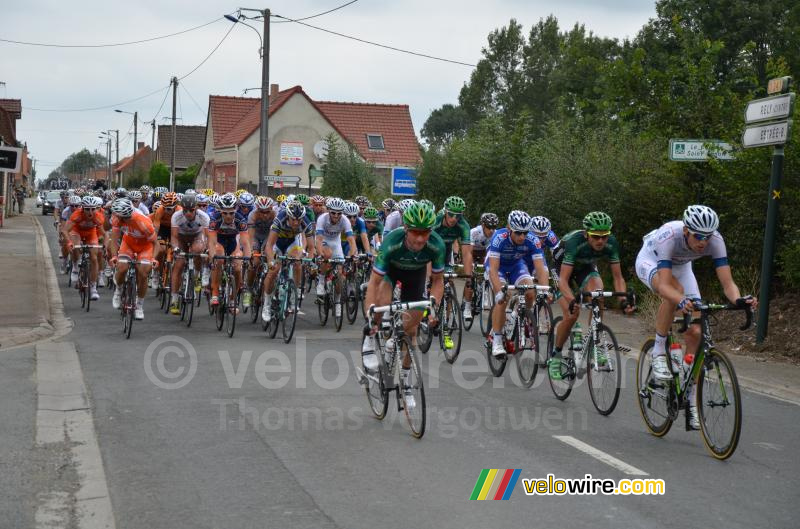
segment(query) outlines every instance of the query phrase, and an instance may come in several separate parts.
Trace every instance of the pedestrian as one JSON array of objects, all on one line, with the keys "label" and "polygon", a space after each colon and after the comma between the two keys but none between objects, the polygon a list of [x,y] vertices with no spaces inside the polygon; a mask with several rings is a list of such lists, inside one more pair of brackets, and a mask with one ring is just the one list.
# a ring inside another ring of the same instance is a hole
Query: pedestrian
[{"label": "pedestrian", "polygon": [[25,193],[22,186],[18,186],[15,191],[15,196],[17,204],[19,209],[19,213],[22,214],[23,213]]}]

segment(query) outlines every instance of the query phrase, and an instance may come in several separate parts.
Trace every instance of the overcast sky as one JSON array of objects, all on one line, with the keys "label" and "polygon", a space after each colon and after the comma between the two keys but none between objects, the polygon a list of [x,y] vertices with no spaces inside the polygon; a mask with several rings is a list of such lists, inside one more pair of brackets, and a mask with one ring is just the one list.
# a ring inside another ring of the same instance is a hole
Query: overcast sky
[{"label": "overcast sky", "polygon": [[[196,67],[220,41],[233,24],[220,17],[241,7],[270,8],[273,13],[296,19],[342,5],[348,0],[271,0],[270,6],[223,0],[141,0],[137,2],[103,1],[27,0],[23,2],[4,2],[0,39],[59,44],[108,44],[144,39],[177,32],[221,18],[206,27],[177,36],[141,44],[99,48],[59,48],[0,43],[0,93],[0,97],[22,99],[23,115],[17,126],[18,139],[27,143],[42,179],[67,156],[85,147],[106,152],[97,134],[104,129],[120,129],[120,158],[132,152],[133,116],[113,112],[113,108],[139,113],[139,139],[150,143],[150,119],[164,126],[171,115],[171,94],[160,108],[172,75],[182,77]],[[563,29],[579,22],[598,35],[621,39],[634,36],[655,12],[655,0],[483,0],[360,0],[348,7],[307,22],[323,28],[405,49],[474,64],[479,60],[489,32],[515,18],[528,30],[541,18],[554,13]],[[272,18],[270,81],[284,88],[300,84],[313,100],[325,100],[409,104],[415,129],[419,131],[431,111],[445,103],[455,103],[462,84],[469,78],[472,68],[398,53],[348,40],[292,23],[277,24]],[[260,87],[259,41],[254,31],[238,24],[206,63],[179,83],[178,124],[205,125],[209,94],[241,96],[245,88]],[[74,112],[44,112],[33,109],[83,109],[107,106],[112,108]],[[118,104],[152,92],[157,93],[130,103]],[[261,31],[261,22],[250,22]]]}]

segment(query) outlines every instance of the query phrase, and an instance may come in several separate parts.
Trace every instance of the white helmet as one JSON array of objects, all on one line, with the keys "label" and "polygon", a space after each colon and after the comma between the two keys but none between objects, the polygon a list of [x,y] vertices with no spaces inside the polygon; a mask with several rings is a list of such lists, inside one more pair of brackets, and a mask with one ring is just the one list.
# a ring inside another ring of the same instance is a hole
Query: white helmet
[{"label": "white helmet", "polygon": [[344,201],[340,198],[336,197],[330,197],[326,202],[326,206],[329,211],[339,212],[343,211],[345,205]]},{"label": "white helmet", "polygon": [[683,217],[684,225],[690,230],[702,234],[710,234],[717,230],[719,226],[719,216],[710,208],[703,205],[690,205],[685,211]]},{"label": "white helmet", "polygon": [[132,216],[133,212],[133,206],[130,200],[126,198],[121,198],[116,200],[112,203],[111,212],[123,218],[128,218]]},{"label": "white helmet", "polygon": [[236,196],[232,193],[226,193],[219,198],[218,203],[219,209],[232,209],[236,207],[237,201]]},{"label": "white helmet", "polygon": [[530,226],[531,221],[531,217],[525,212],[520,210],[514,210],[509,214],[508,219],[508,224],[511,231],[528,231]]},{"label": "white helmet", "polygon": [[88,195],[83,197],[81,205],[86,208],[98,208],[102,207],[103,203],[101,199],[92,195]]},{"label": "white helmet", "polygon": [[405,210],[417,201],[413,199],[402,199],[404,200],[399,201],[396,206],[399,211],[401,212],[405,212]]},{"label": "white helmet", "polygon": [[346,216],[357,216],[360,211],[359,206],[353,202],[347,201],[344,205],[343,211]]},{"label": "white helmet", "polygon": [[551,223],[549,219],[543,216],[535,216],[531,218],[530,228],[536,235],[540,236],[544,236],[548,235],[551,230]]},{"label": "white helmet", "polygon": [[70,195],[68,199],[68,202],[69,206],[74,207],[72,208],[81,206],[82,202],[82,198],[77,195]]}]

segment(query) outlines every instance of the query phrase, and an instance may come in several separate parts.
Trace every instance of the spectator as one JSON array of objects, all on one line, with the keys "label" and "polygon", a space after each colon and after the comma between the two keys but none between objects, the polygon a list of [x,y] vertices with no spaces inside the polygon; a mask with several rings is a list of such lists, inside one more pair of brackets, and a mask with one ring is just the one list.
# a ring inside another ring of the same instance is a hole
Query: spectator
[{"label": "spectator", "polygon": [[23,213],[25,193],[23,186],[18,186],[15,190],[15,196],[19,211],[20,215]]}]

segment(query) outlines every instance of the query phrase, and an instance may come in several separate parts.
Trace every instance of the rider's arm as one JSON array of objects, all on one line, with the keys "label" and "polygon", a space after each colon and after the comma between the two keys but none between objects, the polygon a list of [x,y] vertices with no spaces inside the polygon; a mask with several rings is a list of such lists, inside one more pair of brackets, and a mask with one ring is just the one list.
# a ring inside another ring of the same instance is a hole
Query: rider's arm
[{"label": "rider's arm", "polygon": [[368,236],[366,231],[362,231],[359,235],[361,239],[362,245],[363,248],[365,253],[371,253],[371,245],[370,245]]},{"label": "rider's arm", "polygon": [[174,223],[171,227],[170,244],[174,249],[180,249],[179,238],[179,231],[177,226]]},{"label": "rider's arm", "polygon": [[716,273],[722,287],[725,295],[731,303],[735,303],[737,299],[741,297],[740,290],[733,280],[730,266],[721,266],[716,268]]},{"label": "rider's arm", "polygon": [[318,234],[314,237],[315,242],[316,254],[321,256],[323,255],[322,248],[323,239],[322,235]]},{"label": "rider's arm", "polygon": [[533,261],[537,284],[544,286],[547,286],[549,282],[548,272],[545,266],[544,261],[544,257],[540,258],[534,258]]},{"label": "rider's arm", "polygon": [[492,286],[493,292],[498,293],[502,288],[502,284],[500,280],[499,275],[500,258],[496,257],[490,256],[488,260],[489,264],[489,279]]},{"label": "rider's arm", "polygon": [[562,263],[559,274],[559,290],[563,298],[567,303],[571,303],[575,299],[569,284],[569,280],[573,270],[573,265],[565,263]]},{"label": "rider's arm", "polygon": [[357,250],[355,238],[355,237],[351,232],[351,234],[347,236],[347,238],[349,245],[349,256],[353,256],[356,254]]},{"label": "rider's arm", "polygon": [[278,236],[276,232],[270,231],[266,241],[264,250],[269,264],[273,263],[275,258],[274,247],[277,241]]},{"label": "rider's arm", "polygon": [[252,253],[252,248],[249,235],[247,230],[243,230],[245,231],[240,231],[239,236],[239,242],[242,247],[243,251],[243,256],[250,257]]},{"label": "rider's arm", "polygon": [[209,260],[212,261],[216,253],[217,247],[217,234],[216,230],[208,230],[208,252]]},{"label": "rider's arm", "polygon": [[656,293],[662,298],[677,306],[684,298],[684,294],[682,293],[672,285],[672,269],[669,267],[660,267],[656,273],[659,279],[658,283],[659,287]]},{"label": "rider's arm", "polygon": [[437,300],[437,303],[441,303],[443,295],[444,286],[443,277],[443,272],[437,273],[431,273],[431,287],[430,292],[431,296]]}]

